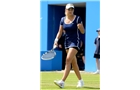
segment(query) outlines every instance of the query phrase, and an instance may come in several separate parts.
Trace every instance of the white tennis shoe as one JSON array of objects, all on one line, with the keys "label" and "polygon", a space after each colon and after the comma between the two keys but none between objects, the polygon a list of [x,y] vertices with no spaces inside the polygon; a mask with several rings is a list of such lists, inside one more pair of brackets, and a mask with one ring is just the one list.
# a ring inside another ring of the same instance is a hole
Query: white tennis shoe
[{"label": "white tennis shoe", "polygon": [[83,80],[79,80],[77,86],[78,88],[82,88],[84,85],[84,81]]},{"label": "white tennis shoe", "polygon": [[54,83],[61,88],[64,88],[64,81],[61,80],[57,81],[55,79]]},{"label": "white tennis shoe", "polygon": [[92,74],[100,74],[100,70],[97,70],[97,71]]}]

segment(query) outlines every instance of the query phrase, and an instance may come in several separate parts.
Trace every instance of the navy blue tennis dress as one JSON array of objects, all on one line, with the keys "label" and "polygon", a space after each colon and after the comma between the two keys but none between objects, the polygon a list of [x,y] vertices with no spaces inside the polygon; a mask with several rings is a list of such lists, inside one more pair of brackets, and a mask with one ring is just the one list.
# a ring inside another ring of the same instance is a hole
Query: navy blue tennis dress
[{"label": "navy blue tennis dress", "polygon": [[64,31],[65,29],[65,39],[64,46],[65,44],[65,49],[74,48],[77,50],[80,50],[80,42],[81,44],[80,40],[81,42],[80,35],[81,33],[78,29],[77,24],[82,22],[81,18],[79,17],[81,16],[75,16],[74,20],[69,24],[67,24],[64,22],[65,18],[66,17],[62,17],[60,23],[61,26],[62,24]]}]

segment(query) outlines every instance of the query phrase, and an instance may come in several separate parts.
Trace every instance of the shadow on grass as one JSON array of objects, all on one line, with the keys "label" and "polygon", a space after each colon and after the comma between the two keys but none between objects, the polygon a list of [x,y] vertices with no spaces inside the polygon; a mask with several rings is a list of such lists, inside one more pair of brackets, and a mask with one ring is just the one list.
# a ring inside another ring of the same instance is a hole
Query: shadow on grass
[{"label": "shadow on grass", "polygon": [[82,88],[91,89],[99,89],[101,88],[89,87],[86,86]]}]

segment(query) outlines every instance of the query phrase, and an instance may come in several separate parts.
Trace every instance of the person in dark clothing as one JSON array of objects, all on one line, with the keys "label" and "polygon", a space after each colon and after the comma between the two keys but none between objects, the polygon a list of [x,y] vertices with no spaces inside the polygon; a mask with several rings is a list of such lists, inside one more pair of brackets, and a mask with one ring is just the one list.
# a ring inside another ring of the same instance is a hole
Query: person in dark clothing
[{"label": "person in dark clothing", "polygon": [[58,47],[62,52],[62,70],[66,69],[65,68],[65,62],[67,54],[64,46],[65,37],[65,33],[63,31],[63,34],[59,40],[58,43]]},{"label": "person in dark clothing", "polygon": [[82,45],[81,45],[82,57],[83,62],[85,65],[85,34],[81,34]]},{"label": "person in dark clothing", "polygon": [[81,45],[80,49],[77,54],[78,55],[76,55],[78,59],[81,58],[79,59],[83,59],[82,60],[85,65],[85,58],[84,60],[85,52],[85,45],[81,40]]},{"label": "person in dark clothing", "polygon": [[100,72],[100,59],[99,61],[100,57],[100,29],[97,29],[96,32],[98,32],[98,37],[95,38],[94,44],[96,45],[96,49],[94,54],[94,58],[96,58],[96,62],[97,70],[94,74],[99,74]]},{"label": "person in dark clothing", "polygon": [[76,56],[78,64],[80,70],[84,70],[85,68],[85,34],[80,34],[81,42],[80,49],[77,54]]},{"label": "person in dark clothing", "polygon": [[[78,52],[76,56],[78,64],[80,70],[84,70],[85,68],[85,46],[82,40],[81,42],[81,46],[79,51]],[[82,62],[81,63],[81,61],[82,61]]]}]

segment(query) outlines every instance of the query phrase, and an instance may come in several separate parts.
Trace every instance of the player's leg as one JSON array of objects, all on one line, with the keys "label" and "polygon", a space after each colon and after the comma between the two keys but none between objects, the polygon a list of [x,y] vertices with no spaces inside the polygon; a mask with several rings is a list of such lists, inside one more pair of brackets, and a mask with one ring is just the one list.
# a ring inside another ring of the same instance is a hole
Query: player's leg
[{"label": "player's leg", "polygon": [[76,56],[74,56],[74,59],[72,61],[72,66],[78,79],[81,80],[81,76],[79,70],[79,66],[78,68]]},{"label": "player's leg", "polygon": [[68,52],[67,50],[67,54],[66,61],[65,68],[62,79],[58,81],[54,81],[55,84],[61,88],[65,87],[64,86],[64,83],[69,74],[71,66],[71,63],[74,57],[77,53],[77,52],[78,51],[73,48],[69,48]]},{"label": "player's leg", "polygon": [[77,62],[76,56],[74,56],[74,59],[72,61],[72,66],[78,79],[79,79],[77,87],[83,87],[84,83],[81,77],[81,76]]},{"label": "player's leg", "polygon": [[70,71],[72,61],[77,53],[77,52],[78,51],[73,48],[69,48],[66,59],[66,63],[64,73],[62,79],[64,81],[65,81]]}]

